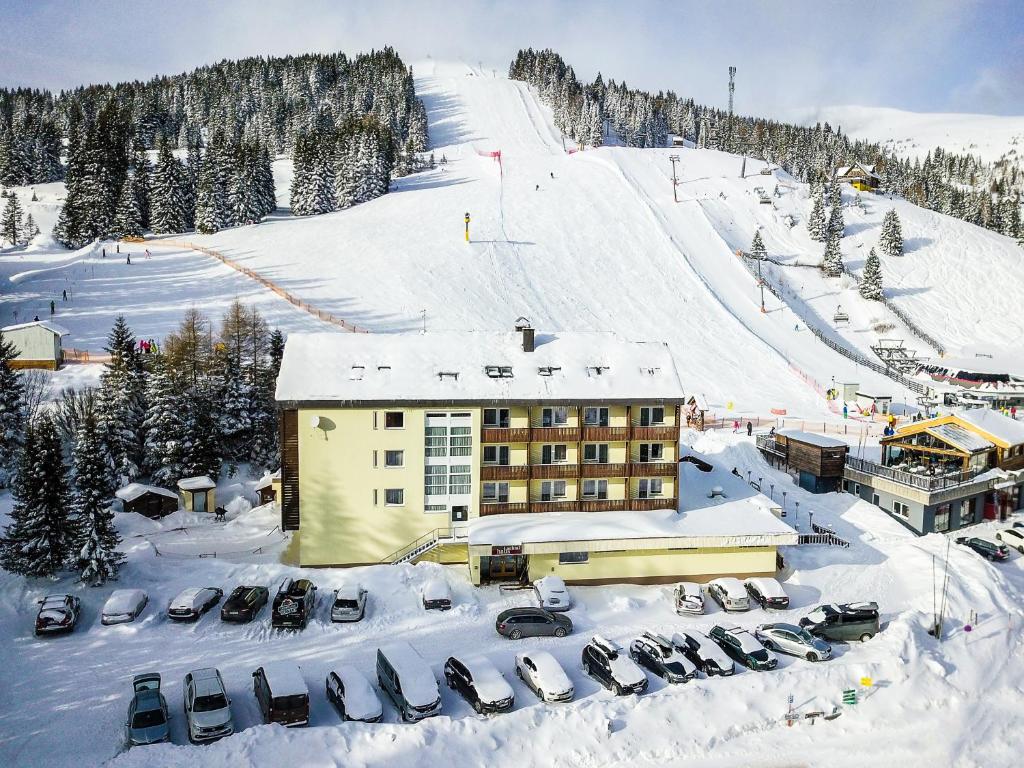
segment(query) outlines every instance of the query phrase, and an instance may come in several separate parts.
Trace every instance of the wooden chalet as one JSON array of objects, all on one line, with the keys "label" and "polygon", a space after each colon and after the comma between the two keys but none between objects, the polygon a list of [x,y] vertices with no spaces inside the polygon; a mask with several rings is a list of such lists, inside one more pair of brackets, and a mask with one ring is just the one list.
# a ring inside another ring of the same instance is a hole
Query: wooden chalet
[{"label": "wooden chalet", "polygon": [[123,511],[127,513],[137,513],[152,519],[158,518],[171,514],[177,510],[179,500],[177,494],[172,491],[160,487],[146,485],[139,483],[131,483],[115,491],[115,496],[121,501]]},{"label": "wooden chalet", "polygon": [[873,191],[880,186],[880,178],[875,171],[875,166],[857,162],[849,166],[837,168],[834,176],[838,181],[848,183],[859,191]]},{"label": "wooden chalet", "polygon": [[760,435],[757,439],[757,446],[767,461],[773,466],[794,474],[800,487],[813,493],[825,493],[839,490],[843,475],[846,456],[849,446],[843,441],[818,434],[794,430],[781,430],[773,436]]}]

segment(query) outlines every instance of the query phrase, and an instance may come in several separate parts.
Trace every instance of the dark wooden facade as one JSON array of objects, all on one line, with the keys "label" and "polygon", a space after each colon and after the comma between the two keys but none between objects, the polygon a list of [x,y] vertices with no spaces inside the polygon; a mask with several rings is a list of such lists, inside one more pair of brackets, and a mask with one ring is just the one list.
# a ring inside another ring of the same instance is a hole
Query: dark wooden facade
[{"label": "dark wooden facade", "polygon": [[152,519],[160,518],[175,512],[178,508],[178,497],[172,497],[148,491],[130,501],[122,501],[124,512],[138,513]]},{"label": "dark wooden facade", "polygon": [[281,412],[281,433],[280,438],[282,463],[281,472],[281,493],[282,497],[280,501],[282,530],[298,530],[300,522],[299,487],[298,411],[294,410],[286,410]]},{"label": "dark wooden facade", "polygon": [[837,491],[841,484],[848,449],[847,445],[833,446],[819,445],[792,435],[778,434],[773,437],[758,436],[757,446],[770,465],[784,469],[797,475],[799,485],[806,490],[817,493]]}]

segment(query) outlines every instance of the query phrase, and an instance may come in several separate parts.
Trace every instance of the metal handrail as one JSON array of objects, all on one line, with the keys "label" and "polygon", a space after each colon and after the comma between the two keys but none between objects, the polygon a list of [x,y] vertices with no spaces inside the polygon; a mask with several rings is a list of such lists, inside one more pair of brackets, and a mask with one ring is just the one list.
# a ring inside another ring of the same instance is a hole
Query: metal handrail
[{"label": "metal handrail", "polygon": [[901,484],[927,491],[932,491],[950,488],[969,483],[986,470],[977,469],[953,476],[936,477],[905,472],[896,469],[863,459],[847,456],[846,465],[854,470],[885,478]]},{"label": "metal handrail", "polygon": [[458,538],[455,529],[451,528],[437,528],[419,537],[409,544],[395,551],[381,560],[380,563],[394,563],[416,550],[429,544],[435,543],[443,538]]}]

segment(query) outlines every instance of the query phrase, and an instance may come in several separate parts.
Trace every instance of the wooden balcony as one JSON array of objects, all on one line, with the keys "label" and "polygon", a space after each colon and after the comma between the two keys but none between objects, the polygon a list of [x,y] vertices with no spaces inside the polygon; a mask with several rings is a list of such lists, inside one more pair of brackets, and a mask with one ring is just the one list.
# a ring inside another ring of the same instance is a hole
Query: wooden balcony
[{"label": "wooden balcony", "polygon": [[575,511],[580,508],[580,502],[573,500],[557,499],[559,500],[545,501],[534,500],[530,502],[530,512],[534,513],[553,512],[564,512]]},{"label": "wooden balcony", "polygon": [[485,427],[481,429],[481,441],[484,443],[505,443],[528,442],[530,439],[530,430],[528,427],[514,428],[501,428]]},{"label": "wooden balcony", "polygon": [[633,426],[631,430],[631,438],[634,440],[652,440],[678,442],[679,438],[679,427],[674,425],[662,425],[658,426]]},{"label": "wooden balcony", "polygon": [[492,502],[482,501],[480,505],[480,515],[483,516],[504,514],[525,513],[529,511],[529,505],[524,502],[515,503],[505,502]]},{"label": "wooden balcony", "polygon": [[579,427],[562,427],[533,427],[529,430],[531,434],[530,439],[535,442],[579,442],[581,431]]},{"label": "wooden balcony", "polygon": [[585,425],[582,429],[582,441],[625,441],[629,439],[629,427],[589,426]]},{"label": "wooden balcony", "polygon": [[583,498],[578,505],[578,509],[585,512],[624,511],[628,509],[628,502],[623,499],[616,500],[602,499],[589,499]]},{"label": "wooden balcony", "polygon": [[530,466],[530,477],[534,479],[551,479],[574,478],[579,476],[579,468],[577,464],[573,463],[562,463],[560,464],[535,464]]},{"label": "wooden balcony", "polygon": [[676,509],[678,505],[676,498],[662,497],[654,497],[656,498],[638,499],[631,499],[629,503],[629,509],[633,511],[645,511],[667,509]]},{"label": "wooden balcony", "polygon": [[678,462],[666,461],[658,462],[635,462],[630,464],[630,476],[637,477],[676,477],[678,473]]},{"label": "wooden balcony", "polygon": [[629,465],[622,463],[583,463],[580,467],[580,476],[586,478],[626,477],[628,475]]},{"label": "wooden balcony", "polygon": [[504,480],[525,480],[529,479],[530,469],[528,465],[481,465],[481,480],[485,481]]}]

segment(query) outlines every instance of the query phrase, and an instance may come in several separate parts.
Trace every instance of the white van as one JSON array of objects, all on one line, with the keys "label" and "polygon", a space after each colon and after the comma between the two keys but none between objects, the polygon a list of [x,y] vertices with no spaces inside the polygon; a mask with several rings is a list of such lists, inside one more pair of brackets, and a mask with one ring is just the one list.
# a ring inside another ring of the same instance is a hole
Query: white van
[{"label": "white van", "polygon": [[437,681],[429,665],[408,643],[399,641],[377,650],[377,675],[379,686],[392,700],[404,721],[418,721],[441,713],[441,700]]}]

